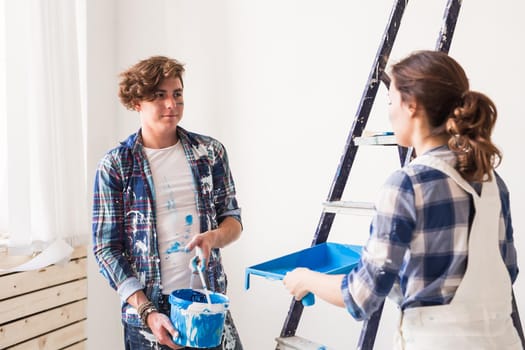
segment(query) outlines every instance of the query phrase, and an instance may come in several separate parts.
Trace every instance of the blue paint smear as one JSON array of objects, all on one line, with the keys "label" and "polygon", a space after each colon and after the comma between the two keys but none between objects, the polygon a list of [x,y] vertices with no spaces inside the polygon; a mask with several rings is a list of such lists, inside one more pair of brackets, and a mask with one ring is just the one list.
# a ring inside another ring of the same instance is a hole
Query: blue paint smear
[{"label": "blue paint smear", "polygon": [[206,307],[200,313],[188,311],[188,310],[194,302],[199,303],[206,302],[204,294],[194,290],[187,289],[173,292],[170,296],[171,311],[170,318],[175,328],[178,332],[177,336],[173,338],[174,342],[180,345],[197,348],[208,348],[218,346],[221,342],[226,312],[228,305],[228,301],[226,297],[216,293],[210,294],[212,304],[222,304],[226,307],[223,312],[219,312],[211,313]]},{"label": "blue paint smear", "polygon": [[193,221],[193,217],[190,213],[190,215],[188,215],[185,217],[186,225],[192,225]]},{"label": "blue paint smear", "polygon": [[177,241],[178,242],[174,242],[172,246],[166,250],[166,254],[167,254],[184,251],[184,248],[181,248],[181,243]]},{"label": "blue paint smear", "polygon": [[[204,348],[215,347],[219,345],[221,341],[224,325],[225,313],[208,314],[204,313],[195,315],[183,315],[175,313],[172,313],[171,319],[175,328],[178,332],[178,336],[173,339],[175,343],[191,347]],[[190,324],[190,329],[187,329],[187,324]],[[191,322],[187,322],[189,317]]]}]

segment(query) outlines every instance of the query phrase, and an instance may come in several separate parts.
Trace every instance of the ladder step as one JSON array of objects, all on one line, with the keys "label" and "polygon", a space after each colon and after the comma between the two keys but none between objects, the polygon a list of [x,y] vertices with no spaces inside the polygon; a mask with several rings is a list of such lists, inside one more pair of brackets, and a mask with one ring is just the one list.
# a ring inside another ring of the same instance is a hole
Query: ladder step
[{"label": "ladder step", "polygon": [[314,342],[298,336],[293,336],[289,337],[282,337],[276,338],[277,344],[276,350],[333,350],[333,348],[330,348],[324,345],[320,344]]},{"label": "ladder step", "polygon": [[323,203],[324,211],[327,212],[341,214],[347,214],[358,215],[373,216],[375,209],[374,203],[368,202],[344,201],[327,201]]},{"label": "ladder step", "polygon": [[354,139],[354,144],[358,146],[365,145],[397,145],[396,139],[394,134],[390,132],[386,132],[381,134],[368,136],[356,137]]}]

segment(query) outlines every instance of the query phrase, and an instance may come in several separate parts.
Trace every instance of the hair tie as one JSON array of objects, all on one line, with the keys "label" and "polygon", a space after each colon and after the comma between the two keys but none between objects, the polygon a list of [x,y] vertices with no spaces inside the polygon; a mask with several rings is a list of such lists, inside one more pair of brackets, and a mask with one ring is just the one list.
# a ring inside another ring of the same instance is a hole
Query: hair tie
[{"label": "hair tie", "polygon": [[470,91],[468,90],[467,90],[461,94],[460,99],[461,104],[462,106],[465,102],[466,97],[469,95]]}]

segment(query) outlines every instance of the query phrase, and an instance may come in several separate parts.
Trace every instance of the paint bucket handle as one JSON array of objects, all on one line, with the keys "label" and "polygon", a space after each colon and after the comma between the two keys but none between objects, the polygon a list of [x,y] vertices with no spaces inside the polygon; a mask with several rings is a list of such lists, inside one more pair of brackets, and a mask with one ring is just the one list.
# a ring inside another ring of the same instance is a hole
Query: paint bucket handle
[{"label": "paint bucket handle", "polygon": [[194,272],[197,271],[201,281],[203,290],[207,300],[208,304],[212,304],[211,299],[209,295],[209,291],[210,292],[208,288],[206,279],[204,275],[205,267],[205,259],[204,259],[202,251],[200,247],[196,247],[196,250],[197,254],[191,259],[190,263],[190,267]]}]

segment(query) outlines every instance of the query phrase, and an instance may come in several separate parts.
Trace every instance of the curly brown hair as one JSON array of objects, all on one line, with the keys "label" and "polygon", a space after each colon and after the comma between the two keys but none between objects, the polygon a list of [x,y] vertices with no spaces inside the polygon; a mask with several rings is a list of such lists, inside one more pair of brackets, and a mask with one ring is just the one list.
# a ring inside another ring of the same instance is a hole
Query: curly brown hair
[{"label": "curly brown hair", "polygon": [[402,100],[406,101],[415,100],[425,111],[434,134],[449,133],[448,147],[455,152],[458,161],[456,167],[462,176],[468,181],[475,181],[480,182],[492,179],[491,170],[501,162],[501,153],[491,140],[491,134],[497,118],[497,111],[495,105],[491,99],[482,93],[469,90],[468,78],[459,63],[445,53],[437,51],[417,51],[399,62],[392,66],[391,71],[396,88],[400,91]]},{"label": "curly brown hair", "polygon": [[166,78],[178,78],[183,85],[182,76],[184,72],[184,65],[178,61],[164,56],[154,56],[137,63],[128,69],[119,74],[120,79],[118,95],[122,104],[129,110],[135,110],[137,103],[144,100],[151,101],[155,99],[154,93]]}]

